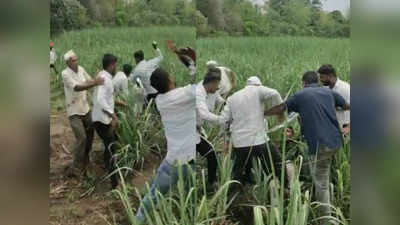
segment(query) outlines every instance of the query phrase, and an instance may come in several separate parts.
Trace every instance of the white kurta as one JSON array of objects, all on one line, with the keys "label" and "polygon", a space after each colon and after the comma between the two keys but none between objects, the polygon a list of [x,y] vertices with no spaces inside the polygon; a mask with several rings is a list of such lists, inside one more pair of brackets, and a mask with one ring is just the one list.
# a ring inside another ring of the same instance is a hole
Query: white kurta
[{"label": "white kurta", "polygon": [[99,73],[98,77],[102,77],[104,80],[104,84],[96,87],[96,89],[93,98],[93,105],[92,118],[93,122],[97,121],[107,125],[111,123],[112,119],[109,115],[106,114],[103,110],[107,111],[110,114],[114,114],[114,88],[112,80],[112,75],[106,71],[104,70]]},{"label": "white kurta", "polygon": [[167,151],[166,160],[171,164],[176,162],[182,164],[186,163],[194,159],[196,155],[196,85],[189,85],[187,86],[172,90],[164,94],[160,94],[156,97],[155,102],[160,113],[167,141]]},{"label": "white kurta", "polygon": [[264,109],[266,105],[271,106],[271,107],[282,103],[282,99],[279,93],[274,89],[262,86],[253,86],[249,85],[237,92],[227,99],[227,102],[221,115],[223,116],[225,121],[231,121],[232,143],[235,148],[254,146],[266,143],[265,136]]},{"label": "white kurta", "polygon": [[75,91],[74,89],[76,85],[82,85],[87,81],[92,79],[87,73],[83,67],[78,66],[78,72],[76,73],[68,67],[62,71],[62,76],[64,85],[65,99],[65,104],[67,116],[78,115],[84,115],[88,113],[90,109],[89,104],[87,100],[87,91]]}]

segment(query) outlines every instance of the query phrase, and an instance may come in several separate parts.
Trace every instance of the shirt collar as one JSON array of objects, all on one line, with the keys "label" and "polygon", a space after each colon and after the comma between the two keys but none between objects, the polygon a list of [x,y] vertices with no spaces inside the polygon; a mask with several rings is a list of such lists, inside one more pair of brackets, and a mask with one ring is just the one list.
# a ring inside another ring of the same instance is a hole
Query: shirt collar
[{"label": "shirt collar", "polygon": [[313,83],[315,84],[309,84],[305,86],[305,88],[312,87],[319,87],[321,86],[317,83]]}]

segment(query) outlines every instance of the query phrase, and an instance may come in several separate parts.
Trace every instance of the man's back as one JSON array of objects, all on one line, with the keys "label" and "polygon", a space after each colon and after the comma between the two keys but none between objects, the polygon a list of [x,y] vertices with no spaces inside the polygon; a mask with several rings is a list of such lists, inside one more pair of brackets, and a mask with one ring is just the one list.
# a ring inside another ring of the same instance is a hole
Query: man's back
[{"label": "man's back", "polygon": [[149,60],[143,60],[139,62],[136,66],[134,70],[133,75],[131,78],[135,83],[136,81],[136,77],[140,79],[144,87],[146,96],[147,95],[157,93],[157,89],[156,91],[151,85],[150,82],[150,78],[153,71],[158,68],[160,64],[163,59],[160,49],[156,49],[157,57],[154,58]]},{"label": "man's back", "polygon": [[288,100],[286,104],[289,112],[295,111],[299,113],[301,118],[302,131],[308,143],[310,153],[314,154],[321,145],[327,146],[332,149],[338,149],[341,144],[341,135],[338,122],[336,116],[336,106],[344,106],[346,101],[337,93],[329,89],[320,87],[316,84],[314,84],[301,90],[291,97]]},{"label": "man's back", "polygon": [[160,113],[167,140],[168,150],[166,158],[168,162],[172,164],[175,160],[181,163],[185,163],[195,158],[195,151],[196,145],[195,141],[196,137],[196,93],[195,95],[196,85],[189,85],[184,87],[175,89],[163,94],[159,94],[156,98],[157,107]]},{"label": "man's back", "polygon": [[265,103],[269,103],[271,105],[281,104],[282,100],[279,94],[276,90],[262,86],[253,86],[249,85],[243,89],[233,94],[227,101],[227,106],[230,112],[232,121],[231,128],[234,147],[245,147],[257,145],[265,143],[265,132],[264,115]]}]

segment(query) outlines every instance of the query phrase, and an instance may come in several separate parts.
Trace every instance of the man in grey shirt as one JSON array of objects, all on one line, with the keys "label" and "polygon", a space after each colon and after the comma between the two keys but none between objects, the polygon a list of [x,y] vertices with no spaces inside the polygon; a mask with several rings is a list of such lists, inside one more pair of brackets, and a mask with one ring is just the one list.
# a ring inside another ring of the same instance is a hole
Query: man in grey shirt
[{"label": "man in grey shirt", "polygon": [[160,50],[157,46],[157,42],[153,42],[152,44],[154,49],[155,49],[157,55],[158,56],[154,58],[149,60],[145,60],[144,57],[144,52],[141,50],[136,51],[134,54],[135,62],[136,62],[136,66],[130,79],[134,85],[136,83],[136,79],[139,78],[142,84],[144,89],[147,102],[150,102],[150,100],[156,97],[158,92],[155,88],[151,86],[150,82],[150,78],[152,74],[153,71],[158,68],[163,59],[163,56]]}]

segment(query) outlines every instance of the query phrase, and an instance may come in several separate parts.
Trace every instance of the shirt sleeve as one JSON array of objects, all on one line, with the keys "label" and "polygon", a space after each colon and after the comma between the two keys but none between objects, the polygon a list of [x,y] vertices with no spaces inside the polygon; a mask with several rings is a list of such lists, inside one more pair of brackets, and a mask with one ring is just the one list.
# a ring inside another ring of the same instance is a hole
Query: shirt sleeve
[{"label": "shirt sleeve", "polygon": [[270,103],[271,106],[275,106],[280,104],[283,102],[281,96],[277,90],[269,88],[262,86],[261,86],[259,90],[261,91],[261,100],[265,102],[265,101],[269,101],[267,102]]},{"label": "shirt sleeve", "polygon": [[346,100],[338,93],[334,91],[332,91],[332,92],[334,99],[335,103],[335,107],[340,107],[344,108],[346,104]]},{"label": "shirt sleeve", "polygon": [[149,64],[150,62],[153,66],[158,67],[161,62],[162,62],[163,58],[163,56],[160,49],[158,47],[156,50],[156,55],[158,56],[148,61]]},{"label": "shirt sleeve", "polygon": [[298,106],[297,99],[297,95],[292,95],[294,96],[289,97],[287,101],[285,102],[286,108],[288,112],[288,113],[293,112],[298,112]]},{"label": "shirt sleeve", "polygon": [[210,112],[207,106],[206,101],[206,94],[204,90],[201,89],[205,89],[200,85],[202,84],[198,84],[196,87],[196,107],[198,112],[201,119],[217,124],[221,124],[222,123],[221,119],[223,119],[219,116],[215,115],[215,114]]},{"label": "shirt sleeve", "polygon": [[[98,87],[97,97],[97,101],[101,107],[101,109],[102,109],[112,114],[114,113],[114,108],[108,103],[107,99],[109,98],[107,90],[109,85],[113,85],[111,81],[111,83],[107,82],[106,81],[103,85],[99,86]],[[112,95],[111,98],[113,97]]]}]

